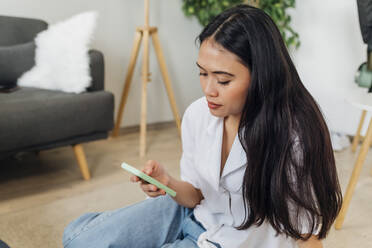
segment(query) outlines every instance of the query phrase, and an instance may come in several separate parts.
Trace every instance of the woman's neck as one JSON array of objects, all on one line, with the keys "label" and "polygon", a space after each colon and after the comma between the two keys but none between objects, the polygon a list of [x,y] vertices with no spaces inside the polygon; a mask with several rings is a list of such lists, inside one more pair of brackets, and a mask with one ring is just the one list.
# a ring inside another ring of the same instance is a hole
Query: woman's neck
[{"label": "woman's neck", "polygon": [[229,115],[231,116],[226,116],[224,119],[224,129],[229,133],[234,133],[236,134],[238,130],[240,121],[241,115],[236,116],[234,115]]}]

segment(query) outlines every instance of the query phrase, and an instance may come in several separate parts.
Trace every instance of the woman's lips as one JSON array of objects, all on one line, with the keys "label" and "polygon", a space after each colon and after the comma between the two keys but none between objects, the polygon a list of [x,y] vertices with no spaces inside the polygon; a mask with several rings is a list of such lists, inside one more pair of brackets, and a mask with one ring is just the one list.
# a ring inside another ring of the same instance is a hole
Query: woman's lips
[{"label": "woman's lips", "polygon": [[211,109],[216,109],[222,106],[223,105],[216,104],[212,102],[208,101],[207,100],[208,104],[208,107]]}]

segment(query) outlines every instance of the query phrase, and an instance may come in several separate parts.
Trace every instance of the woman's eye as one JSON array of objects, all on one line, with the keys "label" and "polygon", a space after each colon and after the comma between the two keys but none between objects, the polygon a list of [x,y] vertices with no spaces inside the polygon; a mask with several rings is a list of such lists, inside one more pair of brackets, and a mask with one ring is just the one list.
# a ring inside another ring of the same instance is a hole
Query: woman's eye
[{"label": "woman's eye", "polygon": [[[217,81],[219,84],[226,85],[231,82],[229,81]],[[207,76],[207,73],[204,73],[200,72],[199,75],[202,76]]]},{"label": "woman's eye", "polygon": [[219,84],[226,85],[229,83],[231,82],[229,81],[224,81],[222,82],[218,81]]}]

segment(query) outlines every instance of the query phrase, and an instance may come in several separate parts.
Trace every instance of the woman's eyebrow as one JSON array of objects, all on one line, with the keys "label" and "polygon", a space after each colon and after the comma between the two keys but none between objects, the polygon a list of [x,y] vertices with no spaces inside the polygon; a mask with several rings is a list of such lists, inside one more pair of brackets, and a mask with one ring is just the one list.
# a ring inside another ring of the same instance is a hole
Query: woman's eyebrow
[{"label": "woman's eyebrow", "polygon": [[[211,73],[218,74],[225,74],[233,77],[236,75],[223,71],[214,71]],[[203,67],[198,64],[198,62],[196,62],[196,65],[200,68],[204,70],[205,70]]]}]

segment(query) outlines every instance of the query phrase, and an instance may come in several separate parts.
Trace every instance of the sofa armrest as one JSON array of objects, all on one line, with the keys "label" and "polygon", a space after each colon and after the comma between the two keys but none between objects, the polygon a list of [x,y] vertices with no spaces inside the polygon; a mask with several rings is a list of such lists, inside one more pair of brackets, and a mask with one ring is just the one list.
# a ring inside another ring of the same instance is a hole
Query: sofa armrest
[{"label": "sofa armrest", "polygon": [[89,50],[90,68],[90,74],[92,78],[92,82],[90,87],[87,88],[87,91],[97,91],[104,90],[104,60],[103,53],[97,50]]}]

